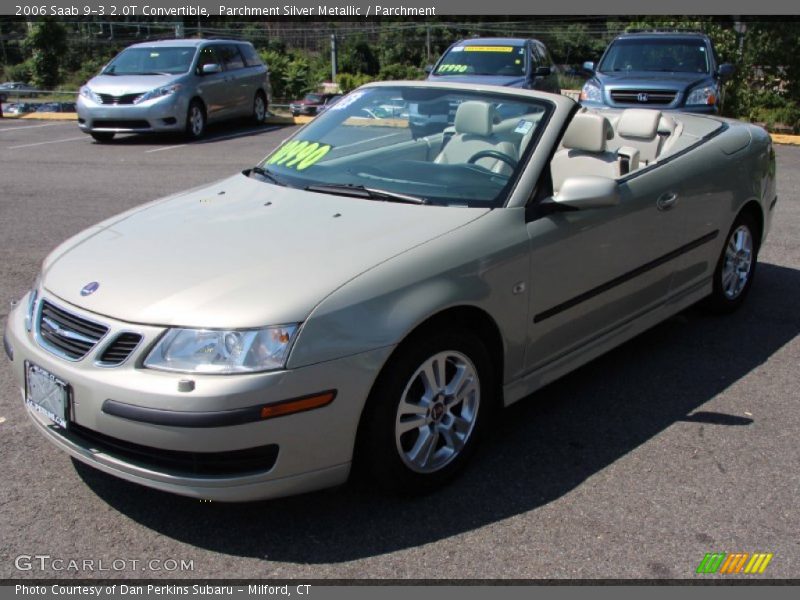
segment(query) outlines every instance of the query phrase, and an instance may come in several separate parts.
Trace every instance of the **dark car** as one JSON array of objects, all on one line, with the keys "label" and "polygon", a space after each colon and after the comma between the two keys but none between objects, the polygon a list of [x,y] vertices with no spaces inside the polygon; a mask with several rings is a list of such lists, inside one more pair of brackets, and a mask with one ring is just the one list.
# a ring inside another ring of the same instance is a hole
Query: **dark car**
[{"label": "dark car", "polygon": [[558,71],[545,45],[536,39],[509,38],[475,38],[457,42],[450,46],[435,65],[428,68],[429,74],[427,79],[431,81],[462,83],[475,83],[532,89],[560,93]]},{"label": "dark car", "polygon": [[584,63],[584,69],[592,74],[582,89],[580,101],[586,107],[600,107],[604,106],[620,108],[641,107],[704,113],[717,113],[721,104],[722,84],[735,70],[731,64],[718,64],[711,39],[703,33],[639,32],[620,35],[611,42],[597,65],[591,62]]},{"label": "dark car", "polygon": [[340,98],[342,94],[324,93],[307,93],[303,99],[290,102],[290,109],[293,116],[298,116],[302,115],[313,116],[323,111],[325,107],[332,102],[334,102]]}]

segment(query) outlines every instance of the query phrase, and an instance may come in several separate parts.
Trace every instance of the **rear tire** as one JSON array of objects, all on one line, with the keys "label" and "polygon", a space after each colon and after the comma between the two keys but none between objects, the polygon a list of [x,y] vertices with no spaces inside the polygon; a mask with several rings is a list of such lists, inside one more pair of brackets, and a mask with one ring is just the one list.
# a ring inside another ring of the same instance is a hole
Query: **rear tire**
[{"label": "rear tire", "polygon": [[741,306],[750,290],[755,273],[760,242],[756,219],[750,213],[744,212],[737,217],[728,234],[713,276],[713,292],[705,301],[705,307],[714,312],[723,314],[733,312]]},{"label": "rear tire", "polygon": [[450,330],[437,330],[411,338],[399,348],[381,372],[369,396],[360,424],[355,459],[357,473],[386,490],[412,494],[430,491],[448,482],[463,469],[474,450],[493,404],[494,375],[489,354],[480,339],[470,333]]},{"label": "rear tire", "polygon": [[186,127],[185,129],[186,135],[190,140],[196,140],[202,138],[205,132],[206,126],[206,115],[203,105],[197,100],[193,100],[190,104],[187,112]]},{"label": "rear tire", "polygon": [[262,124],[266,118],[267,108],[267,102],[263,92],[259,91],[255,96],[253,106],[253,112],[252,119],[258,124]]},{"label": "rear tire", "polygon": [[92,138],[96,141],[100,143],[106,143],[112,141],[116,134],[112,132],[91,132],[90,134]]}]

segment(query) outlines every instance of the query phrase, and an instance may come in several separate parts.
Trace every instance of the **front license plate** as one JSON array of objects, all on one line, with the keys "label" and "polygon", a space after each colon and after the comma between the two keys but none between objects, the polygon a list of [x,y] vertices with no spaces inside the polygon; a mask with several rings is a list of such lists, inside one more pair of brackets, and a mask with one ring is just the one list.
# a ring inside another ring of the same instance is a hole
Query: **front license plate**
[{"label": "front license plate", "polygon": [[47,371],[33,364],[26,362],[26,390],[25,401],[28,407],[43,415],[59,426],[67,428],[67,413],[69,397],[68,384]]}]

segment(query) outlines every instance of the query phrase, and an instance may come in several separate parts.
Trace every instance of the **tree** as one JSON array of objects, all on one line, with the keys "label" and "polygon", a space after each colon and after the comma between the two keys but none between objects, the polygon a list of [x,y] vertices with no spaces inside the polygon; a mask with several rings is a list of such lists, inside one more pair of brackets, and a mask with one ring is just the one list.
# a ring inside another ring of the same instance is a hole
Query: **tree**
[{"label": "tree", "polygon": [[43,18],[34,24],[24,41],[25,48],[31,55],[32,82],[35,86],[45,89],[54,89],[59,83],[61,79],[60,65],[61,59],[67,48],[67,38],[66,31],[63,25],[51,18]]}]

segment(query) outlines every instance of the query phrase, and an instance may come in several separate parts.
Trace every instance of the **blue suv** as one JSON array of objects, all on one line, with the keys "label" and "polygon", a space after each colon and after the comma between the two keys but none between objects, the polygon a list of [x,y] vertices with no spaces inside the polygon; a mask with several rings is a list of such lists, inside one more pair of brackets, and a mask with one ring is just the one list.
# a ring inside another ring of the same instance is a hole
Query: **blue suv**
[{"label": "blue suv", "polygon": [[703,33],[649,32],[621,34],[611,42],[596,66],[591,62],[584,63],[584,69],[592,74],[582,89],[580,97],[581,104],[588,107],[641,108],[652,108],[714,114],[719,112],[723,82],[733,74],[734,68],[731,64],[718,64],[710,38]]}]

